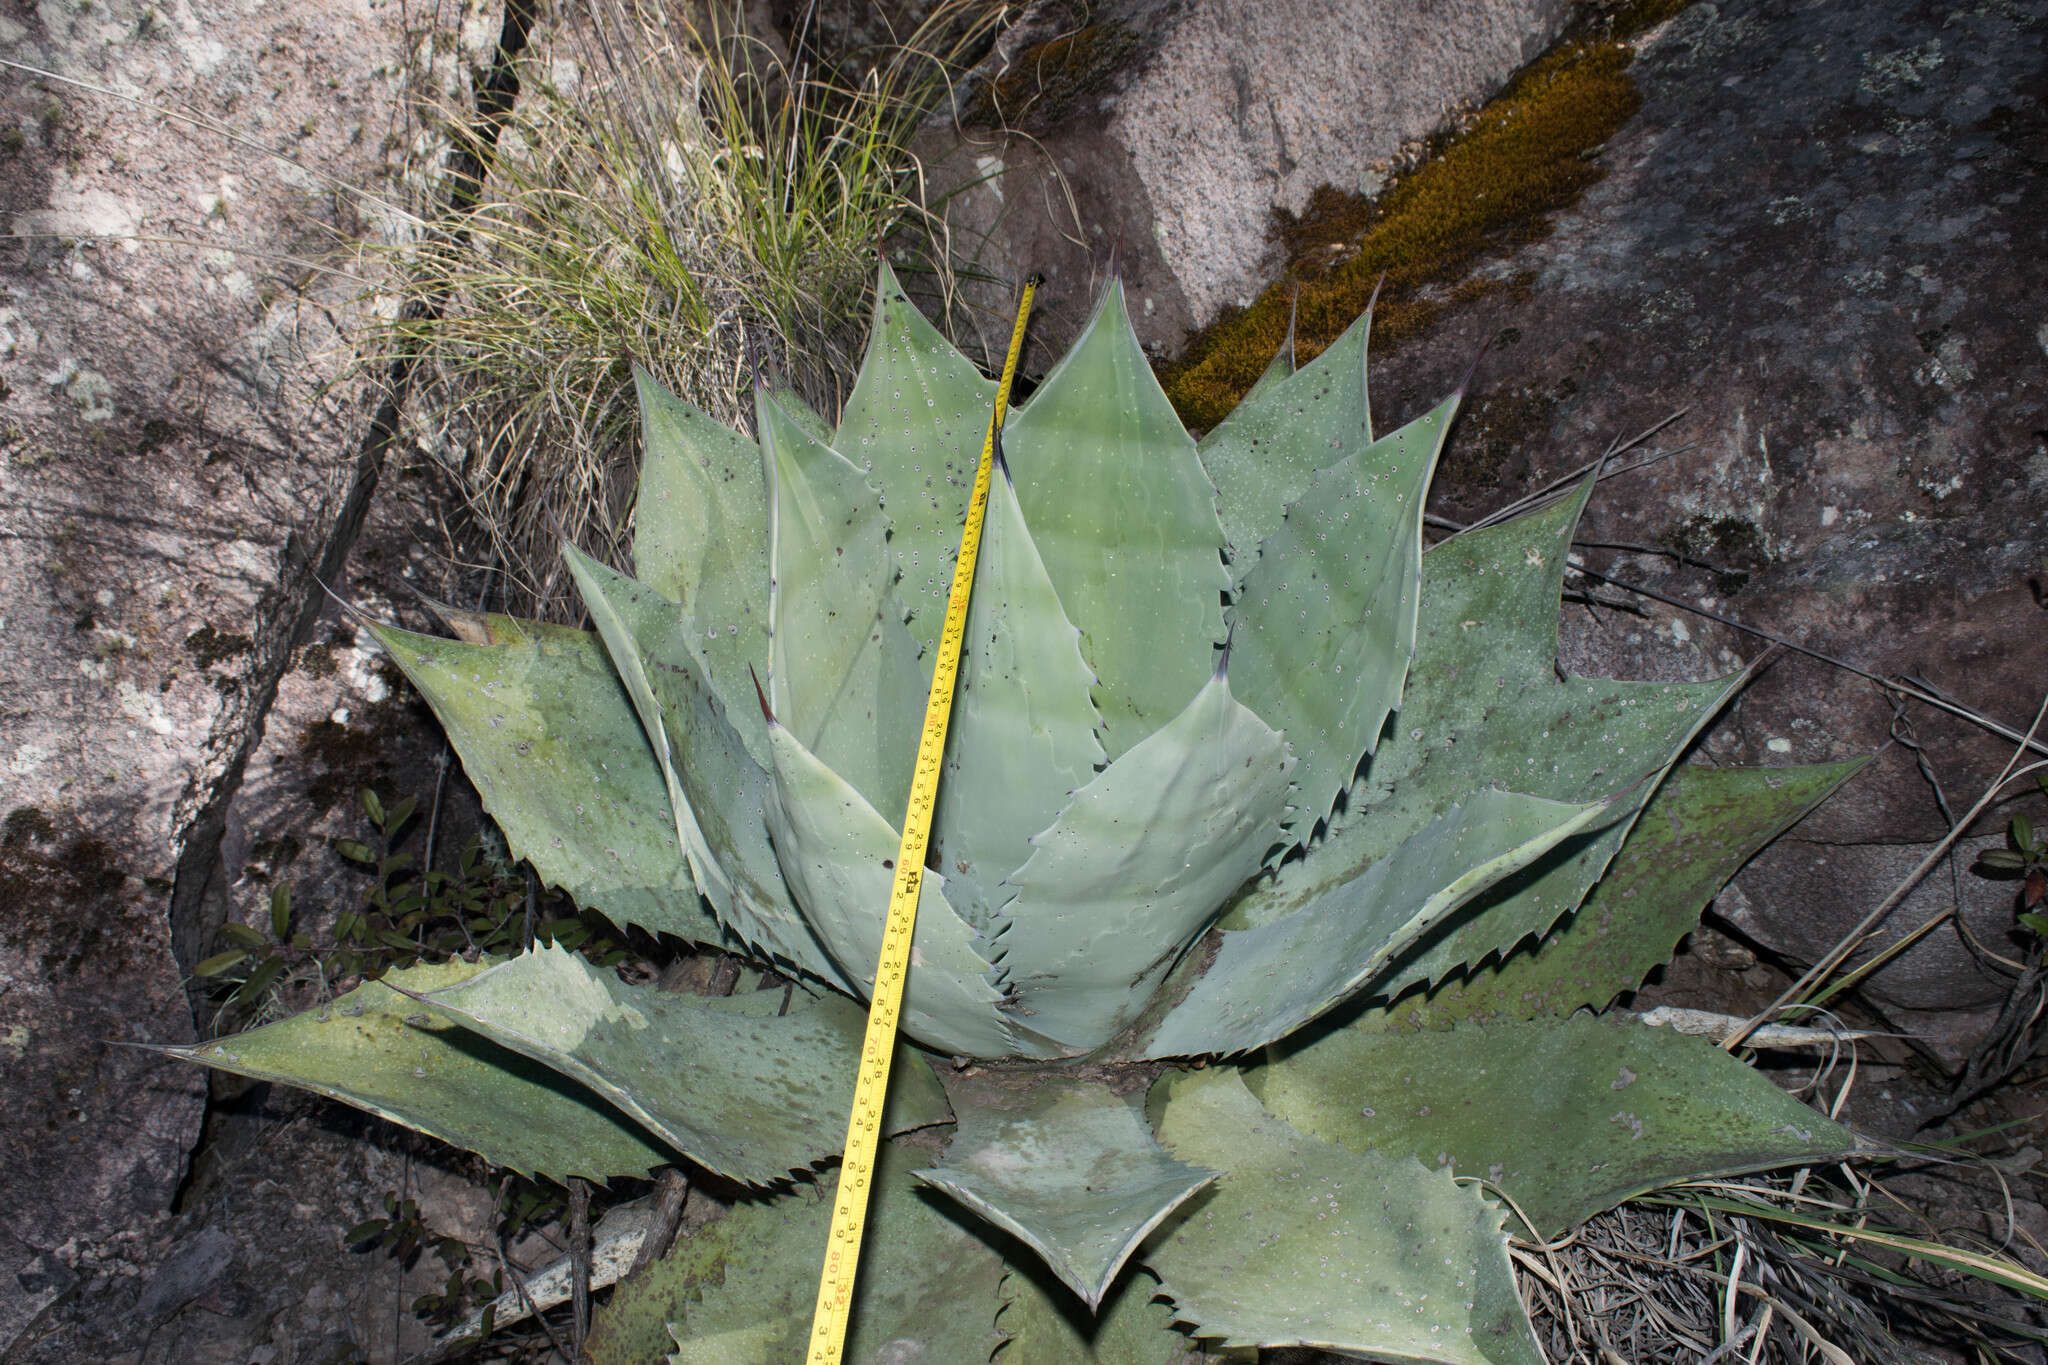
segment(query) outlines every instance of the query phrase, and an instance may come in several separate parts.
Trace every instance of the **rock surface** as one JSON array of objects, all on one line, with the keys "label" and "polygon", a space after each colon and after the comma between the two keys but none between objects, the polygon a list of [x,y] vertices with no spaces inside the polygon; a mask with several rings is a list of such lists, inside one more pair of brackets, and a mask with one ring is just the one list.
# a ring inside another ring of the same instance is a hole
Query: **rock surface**
[{"label": "rock surface", "polygon": [[[92,1279],[74,1268],[141,1251],[178,1189],[200,1129],[206,1078],[120,1044],[191,1041],[196,1026],[183,981],[231,910],[245,916],[263,889],[243,874],[264,861],[228,831],[262,824],[267,791],[224,818],[264,736],[295,746],[307,729],[384,695],[332,613],[319,620],[319,576],[336,568],[356,529],[344,516],[375,394],[350,376],[346,326],[363,282],[339,247],[388,227],[373,195],[392,153],[407,145],[404,93],[425,83],[459,94],[475,44],[494,41],[497,21],[465,10],[464,43],[415,46],[402,6],[383,0],[162,6],[95,2],[11,7],[0,18],[0,52],[50,74],[0,76],[0,746],[0,900],[0,1086],[9,1097],[0,1140],[10,1198],[0,1214],[0,1267],[21,1290],[0,1296],[0,1354],[59,1296]],[[373,532],[407,545],[419,515],[402,497],[372,518]],[[298,785],[324,767],[301,761]]]},{"label": "rock surface", "polygon": [[[1883,677],[1906,672],[2021,731],[2042,701],[2048,435],[2048,259],[2037,249],[2048,196],[2042,173],[2048,4],[1975,5],[1899,0],[1849,7],[1757,0],[1693,6],[1646,39],[1634,72],[1646,104],[1600,156],[1609,174],[1538,243],[1495,255],[1478,273],[1503,287],[1449,312],[1428,338],[1379,355],[1372,384],[1380,423],[1407,420],[1455,384],[1483,342],[1491,342],[1434,508],[1461,521],[1595,458],[1608,441],[1685,411],[1654,443],[1678,454],[1603,484],[1581,538],[1590,566],[1770,631]],[[1878,762],[1743,875],[1747,933],[1803,962],[1827,950],[1948,827],[1936,792],[1960,816],[2013,752],[2013,744],[1919,702],[1900,708],[1864,676],[1789,653],[1754,684],[1707,741],[1707,762],[1782,765],[1878,752]],[[1758,654],[1762,641],[1661,603],[1637,598],[1639,616],[1594,608],[1566,613],[1566,666],[1614,676],[1706,675]],[[1982,1005],[2004,989],[1948,925],[1908,952],[1875,990],[1901,1010]],[[1966,913],[1981,938],[2011,956],[2010,884],[1983,882],[1960,868]],[[1949,870],[1940,869],[1877,942],[1955,904]],[[2026,794],[1980,829],[1995,836]]]},{"label": "rock surface", "polygon": [[932,129],[927,148],[934,185],[942,190],[967,186],[946,208],[959,250],[1006,281],[1036,270],[1046,276],[1040,350],[1050,356],[1086,313],[1102,263],[1119,242],[1140,339],[1162,349],[1259,289],[1274,209],[1300,212],[1318,184],[1371,188],[1404,145],[1430,136],[1459,107],[1482,100],[1559,33],[1566,17],[1565,0],[1350,0],[1335,5],[1312,0],[1117,0],[1089,7],[1084,28],[1064,5],[1036,5],[1002,42],[952,124]]}]

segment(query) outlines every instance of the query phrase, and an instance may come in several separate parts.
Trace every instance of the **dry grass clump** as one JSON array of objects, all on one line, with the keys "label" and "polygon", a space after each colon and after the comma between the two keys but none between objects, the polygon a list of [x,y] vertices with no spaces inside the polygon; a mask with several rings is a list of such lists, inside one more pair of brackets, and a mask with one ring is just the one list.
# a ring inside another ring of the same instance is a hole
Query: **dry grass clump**
[{"label": "dry grass clump", "polygon": [[1678,1185],[1610,1210],[1546,1247],[1519,1243],[1515,1252],[1546,1354],[1553,1362],[1679,1361],[1849,1365],[1924,1365],[1939,1360],[1998,1361],[2039,1360],[2048,1337],[2048,1283],[1997,1246],[1975,1246],[1955,1230],[1912,1229],[1913,1214],[1868,1171],[1840,1170]]},{"label": "dry grass clump", "polygon": [[[695,29],[668,11],[631,0],[590,0],[518,63],[522,95],[507,115],[478,198],[439,230],[391,250],[389,292],[408,302],[384,322],[386,347],[422,362],[412,415],[419,438],[457,476],[471,521],[505,576],[507,608],[542,615],[561,610],[558,543],[563,536],[621,563],[638,463],[631,367],[636,360],[693,403],[735,427],[746,423],[746,376],[760,367],[828,411],[853,366],[877,244],[902,228],[926,225],[909,135],[1001,13],[984,0],[941,3],[914,34],[845,68],[862,72],[846,84],[770,36]],[[469,116],[456,112],[444,122],[459,131]]]}]

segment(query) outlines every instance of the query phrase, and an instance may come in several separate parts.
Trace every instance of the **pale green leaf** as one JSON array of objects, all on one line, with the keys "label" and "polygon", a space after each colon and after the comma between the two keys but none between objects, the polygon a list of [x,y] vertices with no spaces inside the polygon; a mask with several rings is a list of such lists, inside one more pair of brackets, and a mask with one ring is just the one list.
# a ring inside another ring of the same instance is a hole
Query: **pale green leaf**
[{"label": "pale green leaf", "polygon": [[[768,802],[768,824],[785,876],[822,944],[865,996],[872,992],[900,842],[899,833],[854,788],[823,764],[779,723],[768,730],[775,778]],[[1014,1050],[1007,1024],[997,1010],[1000,994],[987,980],[986,940],[952,910],[943,893],[944,878],[925,870],[921,882],[909,971],[904,983],[903,1032],[937,1052],[974,1057],[1000,1057]]]},{"label": "pale green leaf", "polygon": [[942,1165],[918,1171],[916,1176],[1027,1243],[1053,1272],[1092,1308],[1099,1306],[1136,1246],[1169,1214],[1216,1175],[1175,1160],[1161,1149],[1136,1106],[1098,1081],[1054,1072],[985,1071],[954,1077],[947,1090],[960,1123]]},{"label": "pale green leaf", "polygon": [[1112,280],[1075,345],[1006,425],[1003,443],[1023,512],[1065,612],[1081,632],[1084,654],[1100,680],[1095,699],[1105,724],[1104,745],[1111,757],[1119,756],[1178,714],[1202,687],[1215,663],[1214,646],[1223,641],[1220,599],[1228,584],[1213,490],[1189,438],[1156,380],[1126,316],[1122,284]]},{"label": "pale green leaf", "polygon": [[314,1010],[211,1043],[157,1050],[224,1071],[315,1091],[481,1155],[492,1164],[547,1178],[641,1176],[673,1159],[638,1124],[579,1083],[438,1017],[398,989],[419,994],[454,985],[486,969],[459,960],[395,970]]},{"label": "pale green leaf", "polygon": [[1412,993],[1389,1009],[1361,1014],[1359,1027],[1442,1028],[1466,1019],[1481,1022],[1567,1015],[1583,1007],[1603,1010],[1619,993],[1635,989],[1653,969],[1668,960],[1679,940],[1694,927],[1704,906],[1748,859],[1869,762],[1862,760],[1787,769],[1716,769],[1680,764],[1652,798],[1606,872],[1579,909],[1535,946],[1446,982],[1431,993]]},{"label": "pale green leaf", "polygon": [[1327,1141],[1485,1179],[1502,1189],[1527,1216],[1539,1238],[1552,1237],[1626,1198],[1676,1181],[1831,1160],[1859,1150],[1855,1136],[1773,1085],[1767,1078],[1707,1042],[1666,1029],[1581,1017],[1400,1035],[1337,1029],[1287,1052],[1249,1077],[1271,1112]]},{"label": "pale green leaf", "polygon": [[1005,467],[992,480],[932,832],[935,864],[950,878],[948,898],[969,922],[985,928],[1009,893],[996,885],[1031,855],[1030,837],[1051,824],[1074,791],[1091,781],[1104,753],[1095,731],[1099,721],[1089,694],[1094,678],[1080,655],[1077,630],[1067,621],[1023,520]]},{"label": "pale green leaf", "polygon": [[770,700],[776,719],[878,808],[900,812],[908,793],[927,689],[916,644],[904,627],[892,588],[895,571],[888,546],[889,520],[860,470],[806,433],[765,391],[757,389],[757,413],[770,493]]},{"label": "pale green leaf", "polygon": [[1134,1020],[1186,947],[1205,929],[1227,897],[1255,873],[1280,836],[1293,765],[1281,736],[1235,699],[1220,670],[1173,721],[1119,758],[1075,795],[1054,826],[1034,838],[1032,857],[1008,879],[1017,894],[1001,914],[996,948],[1015,999],[1009,1008],[1028,1028],[1078,1054],[1101,1046]]},{"label": "pale green leaf", "polygon": [[880,266],[872,329],[860,374],[843,412],[833,444],[880,488],[894,532],[888,550],[902,577],[897,590],[910,612],[909,630],[928,651],[941,633],[954,565],[997,387],[946,341],[907,298],[885,259]]},{"label": "pale green leaf", "polygon": [[1670,765],[1747,677],[1745,673],[1699,682],[1655,683],[1558,676],[1556,644],[1561,581],[1574,525],[1591,483],[1576,498],[1503,525],[1454,537],[1426,555],[1424,599],[1416,658],[1398,724],[1350,795],[1353,813],[1325,847],[1340,860],[1381,857],[1405,829],[1427,821],[1441,805],[1481,782],[1494,781],[1553,800],[1598,801],[1627,796],[1620,818],[1480,897],[1374,985],[1390,998],[1417,982],[1434,982],[1546,932],[1581,901],[1609,863]]},{"label": "pale green leaf", "polygon": [[833,445],[833,426],[809,404],[807,400],[793,387],[785,383],[771,385],[770,391],[774,399],[784,412],[819,444]]},{"label": "pale green leaf", "polygon": [[713,689],[757,763],[767,762],[764,725],[747,705],[752,690],[747,670],[765,668],[767,661],[768,504],[757,445],[674,396],[642,368],[634,368],[641,414],[643,459],[633,525],[636,576],[662,596],[683,606],[691,635]]},{"label": "pale green leaf", "polygon": [[1182,1159],[1218,1167],[1226,1173],[1167,1234],[1147,1248],[1143,1260],[1159,1274],[1180,1318],[1200,1335],[1233,1346],[1307,1346],[1354,1353],[1377,1360],[1455,1365],[1541,1365],[1544,1359],[1519,1299],[1498,1206],[1410,1158],[1354,1153],[1305,1134],[1267,1112],[1231,1069],[1162,1077],[1150,1102],[1163,1142]]},{"label": "pale green leaf", "polygon": [[[866,1013],[841,997],[792,996],[783,1015],[781,992],[712,998],[627,985],[568,950],[543,946],[422,998],[465,1027],[585,1085],[693,1161],[721,1175],[754,1185],[771,1183],[838,1153],[861,1047]],[[921,1058],[902,1048],[895,1059],[890,1089],[895,1121],[889,1132],[944,1120],[947,1110],[936,1079]]]},{"label": "pale green leaf", "polygon": [[[613,597],[614,592],[624,598],[629,581],[611,574],[569,542],[563,544],[564,560],[587,611],[640,720],[644,736],[662,774],[679,841],[700,890],[728,922],[731,914],[731,888],[707,847],[692,810],[678,780],[667,729],[635,634],[622,612],[633,608]],[[679,638],[681,609],[677,607],[675,630],[661,633]]]},{"label": "pale green leaf", "polygon": [[[680,834],[698,887],[722,922],[745,944],[850,993],[853,984],[824,951],[788,893],[768,839],[764,811],[769,775],[750,758],[723,708],[704,681],[704,667],[676,607],[649,588],[569,549],[565,551],[572,573],[618,671],[627,682],[652,750],[663,767]],[[746,707],[758,717],[758,704],[749,696]]]},{"label": "pale green leaf", "polygon": [[1365,364],[1371,318],[1368,312],[1306,366],[1274,381],[1279,358],[1234,410],[1202,439],[1199,456],[1215,487],[1221,523],[1239,574],[1254,560],[1263,541],[1279,526],[1283,511],[1301,498],[1316,473],[1366,448],[1372,441]]},{"label": "pale green leaf", "polygon": [[727,933],[702,901],[680,847],[665,783],[632,703],[600,641],[592,634],[551,629],[515,644],[475,645],[374,625],[368,628],[432,706],[488,811],[500,824],[514,857],[530,860],[543,881],[616,921],[702,943],[724,944]]},{"label": "pale green leaf", "polygon": [[[1002,1341],[994,1323],[1001,1308],[1001,1257],[938,1196],[921,1191],[909,1174],[919,1155],[885,1143],[879,1153],[843,1360],[849,1365],[981,1365]],[[833,1176],[818,1187],[772,1203],[737,1205],[724,1219],[682,1240],[648,1277],[667,1286],[666,1298],[681,1310],[671,1326],[674,1365],[790,1365],[804,1357],[830,1222]]]},{"label": "pale green leaf", "polygon": [[1206,972],[1171,1010],[1144,1045],[1147,1057],[1242,1053],[1284,1037],[1362,988],[1397,954],[1488,887],[1536,861],[1568,838],[1613,817],[1605,803],[1579,805],[1487,789],[1475,792],[1354,879],[1320,891],[1293,913],[1251,929],[1225,931]]},{"label": "pale green leaf", "polygon": [[1456,536],[1425,554],[1419,641],[1399,720],[1347,797],[1347,809],[1324,840],[1238,901],[1223,922],[1227,928],[1255,927],[1354,879],[1470,792],[1491,783],[1547,799],[1586,804],[1627,796],[1615,819],[1479,895],[1370,986],[1390,995],[1417,981],[1436,980],[1543,933],[1578,904],[1607,865],[1662,773],[1741,681],[1741,675],[1699,683],[1648,683],[1558,677],[1556,627],[1561,577],[1582,495],[1496,527]]},{"label": "pale green leaf", "polygon": [[1319,472],[1262,547],[1225,617],[1231,627],[1233,683],[1247,705],[1283,732],[1297,755],[1294,836],[1303,843],[1351,783],[1361,758],[1376,748],[1388,715],[1401,707],[1404,681],[1414,654],[1422,572],[1422,520],[1424,496],[1458,403],[1456,395],[1409,425]]}]

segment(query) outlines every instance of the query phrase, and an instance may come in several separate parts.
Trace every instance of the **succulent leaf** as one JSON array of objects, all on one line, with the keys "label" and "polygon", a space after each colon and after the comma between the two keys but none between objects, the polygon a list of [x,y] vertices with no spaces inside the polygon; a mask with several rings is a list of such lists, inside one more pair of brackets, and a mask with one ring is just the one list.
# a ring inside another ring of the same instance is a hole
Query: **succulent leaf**
[{"label": "succulent leaf", "polygon": [[769,393],[782,411],[816,442],[828,446],[834,444],[834,430],[832,425],[810,405],[796,389],[786,384],[770,384]]},{"label": "succulent leaf", "polygon": [[901,578],[898,590],[910,613],[909,630],[928,651],[940,635],[959,541],[997,388],[946,340],[907,298],[886,260],[881,263],[867,352],[832,445],[870,476],[882,492],[894,530],[888,549]]},{"label": "succulent leaf", "polygon": [[[602,1097],[681,1153],[716,1173],[752,1185],[769,1184],[837,1153],[839,1127],[851,1104],[866,1015],[840,996],[792,998],[784,1015],[781,992],[710,998],[627,985],[568,950],[546,946],[422,997],[423,1001],[488,1040],[568,1076]],[[896,1056],[886,1126],[890,1132],[946,1121],[949,1111],[929,1066],[906,1048]]]},{"label": "succulent leaf", "polygon": [[1742,675],[1696,683],[1645,683],[1558,677],[1555,624],[1566,551],[1586,490],[1577,497],[1501,525],[1457,536],[1425,554],[1421,625],[1400,719],[1348,796],[1348,812],[1307,856],[1237,901],[1224,927],[1255,927],[1357,877],[1473,789],[1496,781],[1551,800],[1594,803],[1632,794],[1617,819],[1477,898],[1372,986],[1390,996],[1419,981],[1433,981],[1546,931],[1583,899],[1627,834],[1636,812],[1682,748],[1742,681]]},{"label": "succulent leaf", "polygon": [[[1149,1272],[1137,1268],[1124,1278],[1100,1308],[1091,1314],[1062,1289],[1039,1282],[1042,1267],[1011,1265],[1003,1284],[1004,1307],[997,1324],[1008,1336],[999,1358],[1003,1365],[1192,1365],[1218,1360],[1173,1326],[1172,1307],[1156,1300],[1159,1283]],[[1253,1352],[1245,1359],[1255,1365]]]},{"label": "succulent leaf", "polygon": [[770,551],[770,701],[777,720],[880,809],[901,809],[907,796],[927,687],[916,644],[902,623],[888,550],[889,522],[876,495],[857,468],[806,433],[762,390],[756,392],[765,474],[771,488]]},{"label": "succulent leaf", "polygon": [[997,947],[1014,1000],[1009,1007],[1033,1030],[1078,1054],[1099,1047],[1134,1020],[1187,946],[1205,929],[1229,894],[1257,871],[1281,833],[1293,763],[1282,737],[1235,699],[1220,669],[1172,722],[1120,757],[1076,794],[1053,826],[1034,838],[1032,857],[1008,879],[1016,894],[999,918]]},{"label": "succulent leaf", "polygon": [[[1220,520],[1239,576],[1252,564],[1262,543],[1278,528],[1284,511],[1300,499],[1317,473],[1366,449],[1373,441],[1366,382],[1366,354],[1372,314],[1366,313],[1304,368],[1292,369],[1291,339],[1237,408],[1202,439],[1199,449],[1203,466],[1216,487]],[[1289,368],[1281,372],[1283,356]]]},{"label": "succulent leaf", "polygon": [[1627,836],[1638,814],[1684,748],[1747,679],[1747,672],[1699,682],[1660,683],[1562,677],[1557,664],[1557,624],[1562,578],[1573,527],[1593,486],[1545,511],[1445,541],[1426,556],[1424,602],[1417,652],[1400,721],[1350,796],[1358,815],[1325,846],[1347,857],[1384,857],[1401,831],[1478,781],[1500,781],[1551,799],[1586,801],[1629,797],[1615,822],[1481,897],[1375,984],[1389,999],[1418,982],[1435,982],[1544,933],[1585,898]]},{"label": "succulent leaf", "polygon": [[642,421],[643,458],[634,519],[633,553],[637,577],[668,600],[681,604],[713,689],[757,763],[767,764],[765,729],[750,706],[749,668],[765,669],[768,657],[767,616],[761,588],[768,578],[768,503],[757,445],[673,395],[643,369],[634,368]]},{"label": "succulent leaf", "polygon": [[1005,468],[999,468],[990,490],[932,835],[935,864],[950,878],[948,898],[969,922],[985,929],[1009,893],[996,885],[1031,855],[1030,837],[1051,824],[1074,791],[1088,783],[1105,755],[1095,731],[1100,721],[1089,695],[1094,678],[1081,656],[1076,628],[1066,618],[1027,529]]},{"label": "succulent leaf", "polygon": [[1162,1077],[1149,1102],[1164,1144],[1184,1159],[1221,1167],[1226,1173],[1144,1257],[1175,1304],[1177,1318],[1192,1324],[1197,1335],[1233,1346],[1313,1346],[1386,1360],[1447,1365],[1542,1365],[1543,1357],[1518,1296],[1498,1207],[1452,1181],[1449,1171],[1427,1172],[1410,1157],[1353,1152],[1305,1134],[1264,1109],[1233,1070],[1209,1070]]},{"label": "succulent leaf", "polygon": [[1213,1053],[1240,1054],[1287,1036],[1367,984],[1395,956],[1474,897],[1581,832],[1613,818],[1607,803],[1574,804],[1487,789],[1472,794],[1354,879],[1329,887],[1288,916],[1249,929],[1224,932],[1208,970],[1169,1012],[1145,1044],[1144,1055],[1155,1058]]},{"label": "succulent leaf", "polygon": [[[938,1196],[920,1191],[909,1173],[917,1157],[885,1142],[878,1157],[844,1360],[851,1362],[986,1362],[1003,1340],[995,1325],[1001,1305],[1002,1261]],[[681,1307],[680,1320],[672,1322],[672,1365],[785,1365],[802,1357],[813,1310],[819,1266],[830,1222],[833,1176],[825,1177],[817,1192],[772,1204],[739,1204],[724,1219],[680,1242],[649,1276],[669,1284],[669,1298]]]},{"label": "succulent leaf", "polygon": [[996,1072],[962,1075],[949,1084],[961,1122],[941,1165],[916,1172],[921,1181],[942,1190],[979,1215],[1021,1238],[1092,1310],[1098,1307],[1138,1244],[1190,1196],[1214,1179],[1216,1173],[1176,1161],[1158,1145],[1138,1108],[1100,1082],[1074,1076]]},{"label": "succulent leaf", "polygon": [[[623,613],[634,609],[626,579],[601,573],[603,567],[566,541],[563,547],[563,558],[598,634],[629,697],[662,776],[672,811],[678,844],[684,852],[700,892],[717,908],[723,899],[727,907],[721,918],[730,921],[731,888],[707,846],[679,781],[661,705],[656,698],[639,640]],[[676,655],[686,657],[682,648],[675,648]],[[614,601],[613,592],[628,600]]]},{"label": "succulent leaf", "polygon": [[1103,743],[1112,759],[1178,715],[1203,685],[1214,662],[1210,647],[1223,641],[1220,599],[1230,582],[1221,560],[1223,538],[1212,486],[1130,327],[1121,282],[1111,280],[1075,345],[1006,424],[1003,442],[1024,514],[1062,606],[1082,635],[1084,654],[1100,681],[1095,698],[1105,724]]},{"label": "succulent leaf", "polygon": [[487,969],[458,960],[395,970],[314,1010],[210,1043],[158,1049],[167,1054],[254,1079],[287,1083],[333,1098],[474,1152],[498,1166],[549,1178],[642,1176],[673,1158],[632,1119],[577,1082],[433,1015],[405,992],[422,993],[455,985]]},{"label": "succulent leaf", "polygon": [[528,859],[543,880],[616,921],[702,943],[723,944],[727,933],[699,897],[687,860],[676,844],[674,820],[664,781],[631,702],[602,644],[594,635],[551,628],[516,644],[474,645],[372,624],[371,632],[430,703],[515,857]]},{"label": "succulent leaf", "polygon": [[1269,1110],[1307,1133],[1359,1152],[1418,1157],[1426,1164],[1484,1177],[1509,1194],[1544,1239],[1642,1191],[1681,1180],[1832,1160],[1860,1149],[1854,1136],[1712,1044],[1661,1028],[1582,1017],[1414,1034],[1375,1033],[1355,1028],[1332,1030],[1252,1073],[1249,1079]]},{"label": "succulent leaf", "polygon": [[[768,825],[787,883],[807,913],[820,942],[865,995],[871,992],[901,836],[853,787],[827,767],[778,722],[769,731],[775,781],[767,805]],[[991,965],[981,953],[986,941],[947,904],[942,875],[927,870],[922,877],[909,972],[904,986],[903,1031],[936,1051],[961,1056],[1005,1056],[1014,1049],[1006,1023],[996,1008],[1001,994],[985,979]]]},{"label": "succulent leaf", "polygon": [[1375,750],[1388,716],[1399,707],[1415,645],[1422,573],[1422,520],[1424,496],[1459,400],[1456,395],[1409,425],[1320,471],[1263,546],[1226,614],[1231,632],[1233,679],[1245,702],[1286,734],[1299,759],[1294,834],[1303,843],[1353,779],[1361,758]]},{"label": "succulent leaf", "polygon": [[1395,1029],[1444,1028],[1461,1021],[1485,1022],[1568,1015],[1581,1008],[1603,1010],[1619,993],[1637,988],[1650,971],[1668,960],[1680,939],[1694,928],[1703,907],[1751,856],[1793,824],[1869,761],[1862,760],[1787,769],[1716,769],[1680,764],[1648,803],[1627,840],[1581,907],[1538,944],[1427,993],[1413,993],[1389,1009],[1361,1015],[1358,1026]]},{"label": "succulent leaf", "polygon": [[[719,919],[740,941],[852,994],[853,983],[823,949],[784,885],[762,816],[770,778],[752,759],[704,679],[704,667],[677,607],[652,590],[565,547],[569,567],[620,677],[624,680],[667,782],[677,827],[697,885]],[[759,717],[759,708],[750,697],[747,710]]]}]

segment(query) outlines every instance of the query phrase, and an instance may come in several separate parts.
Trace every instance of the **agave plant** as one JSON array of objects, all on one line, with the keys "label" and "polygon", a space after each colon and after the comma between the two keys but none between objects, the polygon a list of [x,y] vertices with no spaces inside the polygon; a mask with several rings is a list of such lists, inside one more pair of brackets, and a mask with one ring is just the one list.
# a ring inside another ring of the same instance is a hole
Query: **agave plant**
[{"label": "agave plant", "polygon": [[[1363,364],[1369,317],[1299,370],[1286,352],[1231,418],[1196,442],[1155,383],[1112,279],[1077,342],[1009,421],[993,486],[909,973],[898,1067],[847,1359],[957,1361],[1163,1362],[1296,1343],[1403,1361],[1529,1363],[1543,1359],[1511,1270],[1508,1232],[1548,1237],[1641,1190],[1679,1178],[1841,1156],[1858,1141],[1713,1045],[1599,1013],[1664,958],[1727,876],[1856,766],[1739,771],[1679,765],[1677,757],[1743,678],[1665,684],[1569,678],[1557,666],[1556,619],[1570,536],[1587,493],[1423,550],[1422,503],[1458,397],[1383,436],[1371,429]],[[835,429],[788,396],[757,390],[758,441],[727,431],[641,377],[645,451],[630,578],[567,549],[594,631],[448,612],[457,640],[380,627],[375,634],[435,709],[508,841],[549,883],[617,921],[745,955],[801,988],[706,998],[629,984],[563,949],[399,971],[316,1010],[182,1055],[328,1093],[531,1174],[619,1178],[686,1160],[756,1192],[620,1293],[592,1348],[605,1360],[788,1361],[801,1356],[859,1041],[937,633],[994,387],[917,313],[883,265],[866,363]]]}]

